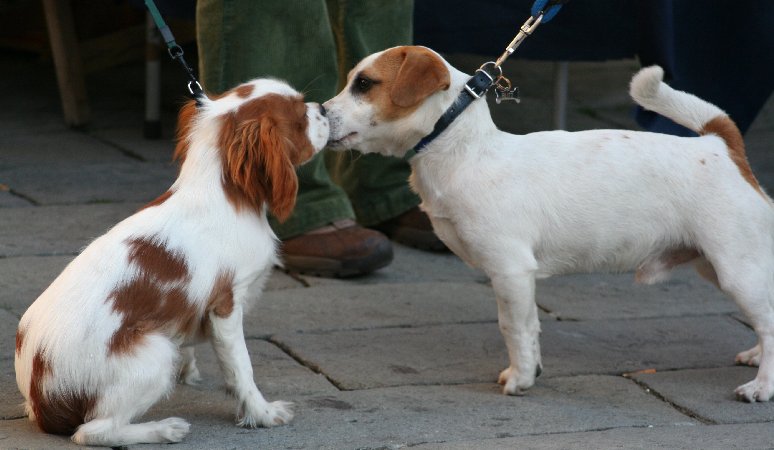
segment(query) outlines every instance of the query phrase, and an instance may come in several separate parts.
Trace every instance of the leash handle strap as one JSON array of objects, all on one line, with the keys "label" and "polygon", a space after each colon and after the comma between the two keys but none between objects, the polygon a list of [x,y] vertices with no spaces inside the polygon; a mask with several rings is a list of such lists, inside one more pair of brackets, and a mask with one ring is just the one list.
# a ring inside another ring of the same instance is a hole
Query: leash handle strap
[{"label": "leash handle strap", "polygon": [[168,48],[168,52],[171,58],[179,62],[189,78],[187,85],[188,90],[195,100],[197,106],[201,106],[201,99],[206,96],[202,87],[194,73],[192,68],[188,65],[183,56],[184,54],[183,49],[177,44],[173,35],[160,13],[153,0],[145,0],[145,4],[164,40]]},{"label": "leash handle strap", "polygon": [[165,22],[154,2],[151,0],[145,0],[145,4],[151,15],[153,20],[161,34],[167,45],[170,49],[177,46],[173,35],[171,31]]},{"label": "leash handle strap", "polygon": [[535,0],[531,9],[531,16],[536,17],[542,13],[543,17],[541,22],[546,23],[553,19],[564,4],[568,3],[571,0]]}]

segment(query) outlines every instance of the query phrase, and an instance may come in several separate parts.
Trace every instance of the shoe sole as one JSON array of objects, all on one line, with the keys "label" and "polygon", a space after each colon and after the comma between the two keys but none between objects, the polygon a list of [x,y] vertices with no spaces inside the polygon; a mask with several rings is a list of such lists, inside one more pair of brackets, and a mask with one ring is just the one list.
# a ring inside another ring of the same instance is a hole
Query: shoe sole
[{"label": "shoe sole", "polygon": [[389,265],[393,259],[393,252],[391,246],[380,252],[375,252],[363,258],[350,260],[338,260],[311,256],[289,255],[284,255],[284,265],[286,271],[305,275],[330,278],[348,278],[365,275]]}]

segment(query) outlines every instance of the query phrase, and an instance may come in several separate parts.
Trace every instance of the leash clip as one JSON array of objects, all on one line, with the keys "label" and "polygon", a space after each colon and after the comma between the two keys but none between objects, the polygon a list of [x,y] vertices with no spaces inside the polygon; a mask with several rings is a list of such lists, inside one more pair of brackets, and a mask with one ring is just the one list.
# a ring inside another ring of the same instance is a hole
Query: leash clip
[{"label": "leash clip", "polygon": [[192,80],[187,83],[188,90],[190,94],[194,97],[198,97],[202,95],[203,95],[203,89],[199,82],[196,80]]},{"label": "leash clip", "polygon": [[542,11],[536,16],[530,16],[524,24],[520,28],[519,32],[507,47],[501,56],[495,61],[495,66],[500,67],[504,62],[528,36],[530,36],[541,22],[544,15]]}]

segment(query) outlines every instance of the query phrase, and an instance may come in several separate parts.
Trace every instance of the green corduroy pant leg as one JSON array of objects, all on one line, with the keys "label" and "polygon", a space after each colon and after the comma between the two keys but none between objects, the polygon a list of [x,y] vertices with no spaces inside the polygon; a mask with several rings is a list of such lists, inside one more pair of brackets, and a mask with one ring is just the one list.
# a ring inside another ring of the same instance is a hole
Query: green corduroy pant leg
[{"label": "green corduroy pant leg", "polygon": [[[220,93],[254,77],[274,77],[288,81],[293,87],[304,93],[308,101],[322,102],[335,95],[337,86],[345,81],[346,73],[359,59],[375,51],[409,42],[411,38],[412,4],[411,0],[259,0],[198,0],[197,5],[197,30],[201,79],[207,92]],[[406,184],[409,171],[406,161],[373,155],[352,158],[352,153],[332,154],[325,157],[323,152],[298,169],[299,192],[295,210],[289,219],[282,224],[272,221],[272,226],[280,238],[288,238],[341,219],[357,217],[362,224],[371,225],[398,215],[419,203]]]},{"label": "green corduroy pant leg", "polygon": [[[408,187],[409,166],[406,160],[373,154],[363,155],[358,152],[327,152],[326,159],[332,178],[347,192],[359,223],[367,226],[374,225],[397,216],[419,204],[419,198]],[[334,31],[337,37],[340,74],[340,89],[346,82],[346,74],[358,62],[369,54],[399,45],[411,44],[413,39],[413,0],[330,0],[329,4]]]}]

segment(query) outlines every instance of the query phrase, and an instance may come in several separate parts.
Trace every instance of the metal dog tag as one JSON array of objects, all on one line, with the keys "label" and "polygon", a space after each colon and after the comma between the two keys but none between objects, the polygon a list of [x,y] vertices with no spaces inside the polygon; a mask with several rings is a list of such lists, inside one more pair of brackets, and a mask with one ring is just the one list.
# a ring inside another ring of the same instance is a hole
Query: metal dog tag
[{"label": "metal dog tag", "polygon": [[495,88],[495,100],[497,105],[504,101],[515,101],[516,103],[520,103],[519,92],[519,87],[514,87],[511,89],[504,89],[500,90],[499,86]]},{"label": "metal dog tag", "polygon": [[503,101],[515,101],[520,104],[519,91],[518,87],[513,87],[509,79],[501,75],[495,82],[495,100],[498,105]]}]

